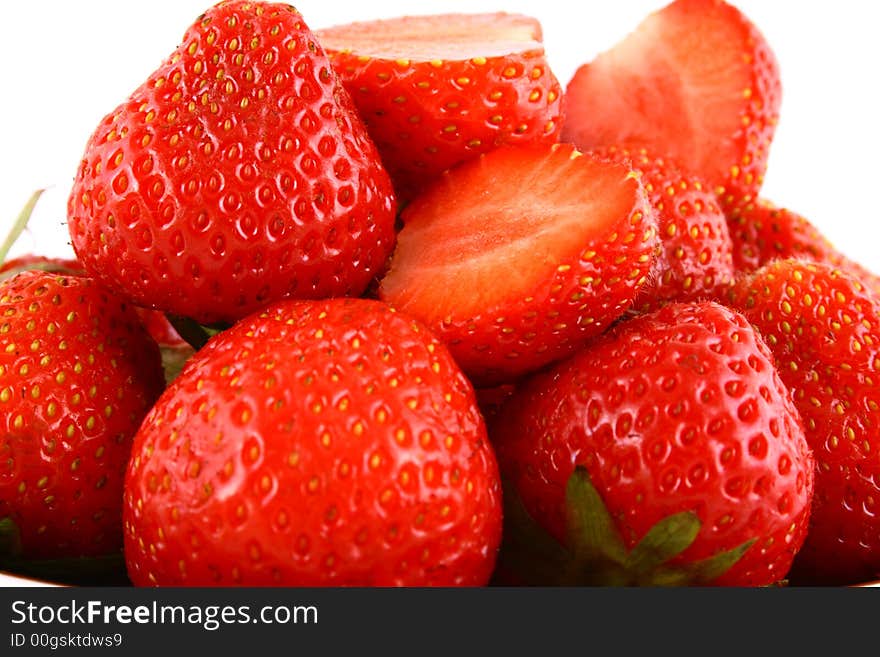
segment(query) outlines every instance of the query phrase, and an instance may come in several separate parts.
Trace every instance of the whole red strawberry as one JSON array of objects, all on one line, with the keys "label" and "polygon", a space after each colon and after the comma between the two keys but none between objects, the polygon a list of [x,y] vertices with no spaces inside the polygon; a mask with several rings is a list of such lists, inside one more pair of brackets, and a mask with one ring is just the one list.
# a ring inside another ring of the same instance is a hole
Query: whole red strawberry
[{"label": "whole red strawberry", "polygon": [[380,298],[428,324],[447,345],[464,371],[482,387],[510,381],[569,354],[630,309],[651,268],[657,245],[656,221],[642,186],[629,167],[581,153],[568,144],[500,149],[448,171],[440,180],[408,205],[402,214],[403,225],[387,275],[380,281]]},{"label": "whole red strawberry", "polygon": [[[773,364],[769,349],[743,316],[714,303],[671,304],[658,311],[619,324],[576,356],[524,384],[498,415],[491,432],[503,474],[528,515],[511,508],[505,566],[518,565],[517,574],[543,583],[768,585],[784,578],[806,534],[812,492],[814,464],[797,411]],[[520,541],[515,520],[530,517],[555,539]],[[545,553],[552,561],[522,560],[522,553],[549,546]]]},{"label": "whole red strawberry", "polygon": [[213,6],[190,27],[177,50],[128,99],[102,121],[88,143],[69,199],[69,226],[73,245],[87,272],[136,303],[190,317],[204,323],[235,320],[273,300],[288,296],[305,298],[360,294],[385,262],[392,246],[395,203],[388,177],[363,126],[324,53],[299,14],[289,5],[233,0]]},{"label": "whole red strawberry", "polygon": [[817,460],[816,489],[809,535],[795,563],[793,578],[802,583],[855,583],[880,577],[880,515],[876,512],[880,493],[880,446],[876,445],[880,422],[880,401],[877,394],[880,377],[880,301],[856,279],[832,266],[793,260],[773,261],[737,283],[731,300],[761,332],[773,352],[781,374],[803,419],[807,438]]},{"label": "whole red strawberry", "polygon": [[88,278],[28,270],[0,284],[0,519],[9,518],[18,527],[23,557],[31,559],[102,555],[119,549],[122,544],[121,517],[123,478],[133,434],[164,386],[158,347],[144,331],[135,312]]},{"label": "whole red strawberry", "polygon": [[733,256],[736,269],[741,272],[751,272],[774,260],[792,258],[833,265],[856,278],[876,294],[880,294],[880,277],[863,266],[844,255],[805,217],[786,208],[779,207],[764,199],[759,199],[731,210],[728,215],[728,219],[733,246]]},{"label": "whole red strawberry", "polygon": [[[176,331],[163,312],[139,307],[134,309],[148,333],[161,348],[163,363],[168,363],[172,360],[179,361],[189,356],[192,351],[189,345]],[[45,271],[54,273],[79,276],[84,275],[81,264],[75,259],[52,258],[34,254],[26,254],[0,264],[0,281],[8,279],[24,271]]]},{"label": "whole red strawberry", "polygon": [[562,90],[545,57],[540,24],[536,19],[518,14],[497,13],[417,16],[342,25],[316,32],[329,54],[333,65],[355,102],[402,197],[410,198],[450,167],[501,146],[558,142],[562,116]]},{"label": "whole red strawberry", "polygon": [[7,280],[22,272],[34,270],[65,274],[80,275],[84,273],[80,264],[77,260],[61,258],[50,258],[45,256],[33,254],[26,254],[7,260],[0,265],[0,280]]},{"label": "whole red strawberry", "polygon": [[733,209],[729,213],[729,226],[734,249],[733,254],[735,266],[740,272],[751,272],[772,261],[779,259],[798,258],[814,262],[829,262],[835,250],[828,240],[804,217],[785,208],[780,208],[762,198]]},{"label": "whole red strawberry", "polygon": [[480,585],[489,581],[501,532],[501,494],[496,463],[471,387],[444,347],[421,325],[374,300],[280,301],[219,335],[198,352],[152,410],[136,438],[126,482],[125,516],[126,558],[131,579],[137,585]]},{"label": "whole red strawberry", "polygon": [[724,209],[756,197],[762,183],[781,103],[780,73],[776,58],[762,34],[738,9],[721,0],[677,0],[649,16],[625,39],[578,70],[566,88],[564,138],[584,150],[623,143],[646,147],[652,152],[669,156],[708,182]]},{"label": "whole red strawberry", "polygon": [[651,275],[633,303],[634,309],[644,312],[654,310],[667,303],[719,299],[733,281],[732,245],[725,216],[719,208],[717,199],[706,184],[696,176],[685,172],[681,166],[667,158],[653,156],[644,148],[632,149],[618,146],[596,149],[593,154],[627,164],[637,171],[656,214],[661,245],[659,256],[655,259]]}]

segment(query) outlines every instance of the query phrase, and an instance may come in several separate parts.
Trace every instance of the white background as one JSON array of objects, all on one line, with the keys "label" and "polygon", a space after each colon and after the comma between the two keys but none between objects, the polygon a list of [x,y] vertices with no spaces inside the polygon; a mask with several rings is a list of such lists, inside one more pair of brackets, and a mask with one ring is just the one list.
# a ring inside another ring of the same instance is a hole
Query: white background
[{"label": "white background", "polygon": [[[58,255],[69,253],[64,222],[66,200],[84,144],[101,118],[118,104],[176,47],[187,26],[212,3],[208,0],[45,0],[4,2],[0,43],[0,233],[5,233],[14,215],[36,187],[50,186],[36,212],[32,230],[18,244],[14,253],[34,252]],[[880,168],[880,136],[878,6],[873,0],[815,0],[800,2],[784,0],[733,0],[763,32],[780,61],[783,83],[783,106],[763,195],[809,217],[844,252],[880,272],[880,215],[877,179]],[[646,14],[667,4],[664,0],[466,0],[392,1],[302,0],[296,5],[312,29],[357,20],[418,13],[509,11],[531,14],[542,21],[549,63],[564,86],[578,66],[609,47],[635,27]]]}]

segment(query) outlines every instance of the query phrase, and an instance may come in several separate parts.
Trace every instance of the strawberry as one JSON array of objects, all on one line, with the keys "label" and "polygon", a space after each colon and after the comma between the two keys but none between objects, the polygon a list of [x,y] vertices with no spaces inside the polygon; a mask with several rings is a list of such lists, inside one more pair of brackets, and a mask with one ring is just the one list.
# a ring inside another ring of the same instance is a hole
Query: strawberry
[{"label": "strawberry", "polygon": [[218,335],[197,353],[155,406],[136,437],[126,481],[125,517],[126,557],[131,580],[137,585],[485,585],[493,568],[501,529],[500,487],[495,459],[471,388],[445,348],[421,325],[375,300],[337,299],[325,301],[281,301]]},{"label": "strawberry", "polygon": [[[134,309],[145,329],[161,349],[163,365],[167,378],[172,378],[179,370],[183,363],[192,353],[192,348],[179,334],[162,312],[145,308],[135,307]],[[33,254],[26,254],[0,264],[0,280],[6,280],[24,271],[43,271],[80,276],[84,275],[81,264],[77,260],[47,257]]]},{"label": "strawberry", "polygon": [[737,270],[741,272],[751,272],[776,259],[796,258],[816,262],[831,262],[835,249],[819,230],[802,216],[787,209],[778,207],[762,198],[734,209],[729,214],[730,235],[733,241],[733,259]]},{"label": "strawberry", "polygon": [[28,270],[0,284],[0,500],[0,517],[12,521],[20,534],[21,556],[34,559],[102,555],[120,549],[122,542],[121,519],[123,477],[133,434],[164,386],[158,348],[142,328],[134,311],[88,278]]},{"label": "strawberry", "polygon": [[600,332],[630,308],[651,267],[657,243],[656,224],[643,188],[628,167],[583,155],[569,145],[499,149],[447,172],[435,185],[408,205],[401,216],[404,223],[388,272],[379,285],[381,299],[425,322],[447,343],[460,366],[482,387],[509,381],[573,352],[588,338]]},{"label": "strawberry", "polygon": [[82,267],[77,260],[61,258],[53,258],[32,254],[25,254],[6,261],[0,266],[0,280],[7,280],[24,271],[36,270],[62,274],[83,275]]},{"label": "strawberry", "polygon": [[733,210],[728,216],[731,237],[733,241],[733,258],[737,271],[751,272],[773,260],[795,258],[832,265],[845,271],[858,279],[876,294],[880,294],[880,277],[843,254],[806,218],[788,209],[779,207],[763,198]]},{"label": "strawberry", "polygon": [[666,154],[708,182],[725,208],[756,197],[762,182],[781,104],[781,85],[777,60],[761,33],[739,10],[720,0],[677,0],[647,18],[635,31],[609,51],[579,68],[567,86],[565,106],[566,117],[562,138],[586,149],[622,143],[648,147],[651,152]]},{"label": "strawberry", "polygon": [[289,5],[233,0],[213,6],[188,29],[179,47],[128,99],[102,121],[87,144],[68,203],[69,225],[73,246],[87,272],[134,303],[193,318],[203,323],[231,322],[275,299],[288,296],[305,298],[360,294],[385,262],[393,243],[395,203],[389,179],[363,126],[325,54],[298,13]]},{"label": "strawberry", "polygon": [[880,382],[880,301],[857,280],[832,266],[789,259],[773,261],[737,283],[730,301],[759,329],[773,352],[783,380],[790,389],[804,422],[807,438],[818,464],[812,519],[807,539],[793,569],[799,580],[811,583],[852,583],[876,578],[880,573],[880,516],[876,505],[880,497],[880,453],[877,441],[880,419],[877,393]]},{"label": "strawberry", "polygon": [[562,109],[562,90],[546,59],[538,20],[514,13],[417,16],[337,26],[316,33],[364,119],[401,197],[411,198],[446,169],[500,146],[558,142]]},{"label": "strawberry", "polygon": [[613,146],[594,150],[592,154],[629,165],[640,174],[650,202],[656,213],[662,249],[654,264],[652,274],[634,302],[634,308],[641,311],[650,311],[672,301],[684,302],[720,298],[733,281],[732,245],[725,216],[720,209],[716,198],[701,179],[683,171],[682,167],[666,158],[656,157],[648,153],[645,148],[631,150],[625,147]]},{"label": "strawberry", "polygon": [[[713,302],[674,304],[615,326],[572,358],[526,381],[502,409],[490,432],[512,498],[503,564],[525,564],[518,574],[542,583],[767,585],[784,578],[806,532],[812,492],[814,464],[796,408],[778,375],[767,347],[743,316]],[[553,537],[519,542],[530,521]],[[549,560],[522,559],[522,555],[541,547]]]}]

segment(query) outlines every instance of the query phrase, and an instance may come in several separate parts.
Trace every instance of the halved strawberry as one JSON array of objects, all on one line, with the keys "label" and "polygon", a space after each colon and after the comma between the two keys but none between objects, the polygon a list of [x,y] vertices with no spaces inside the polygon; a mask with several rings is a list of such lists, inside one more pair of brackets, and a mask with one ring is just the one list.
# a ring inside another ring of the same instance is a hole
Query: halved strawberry
[{"label": "halved strawberry", "polygon": [[717,199],[701,179],[687,172],[677,163],[665,157],[658,157],[643,148],[631,149],[624,147],[613,146],[594,150],[593,154],[629,165],[639,173],[651,204],[656,212],[661,245],[661,249],[648,282],[642,289],[634,303],[634,309],[647,313],[673,301],[718,300],[733,281],[734,272],[731,241],[725,216],[719,207]]},{"label": "halved strawberry", "polygon": [[583,149],[620,143],[634,143],[671,156],[707,180],[726,207],[744,198],[755,198],[764,178],[769,148],[777,122],[781,98],[781,86],[777,60],[760,32],[739,10],[719,0],[678,0],[648,17],[632,34],[595,60],[581,67],[568,85],[563,140],[573,142]]},{"label": "halved strawberry", "polygon": [[568,354],[630,308],[651,267],[657,244],[656,222],[642,186],[629,167],[581,154],[569,144],[540,147],[499,149],[454,169],[406,208],[390,270],[380,284],[380,298],[425,322],[448,344],[461,367],[481,385],[508,381]]},{"label": "halved strawberry", "polygon": [[337,26],[315,32],[336,70],[351,95],[393,179],[398,194],[408,198],[449,167],[500,146],[534,142],[551,143],[558,140],[562,101],[561,87],[545,59],[540,23],[536,19],[518,14],[496,13],[417,16]]}]

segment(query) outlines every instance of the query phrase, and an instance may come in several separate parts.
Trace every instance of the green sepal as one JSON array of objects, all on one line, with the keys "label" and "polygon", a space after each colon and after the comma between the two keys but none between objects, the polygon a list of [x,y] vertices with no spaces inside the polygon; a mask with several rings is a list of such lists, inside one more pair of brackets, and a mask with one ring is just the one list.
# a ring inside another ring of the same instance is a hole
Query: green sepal
[{"label": "green sepal", "polygon": [[648,531],[631,551],[627,550],[616,524],[585,468],[578,466],[567,482],[566,495],[567,545],[561,546],[531,518],[511,485],[505,481],[505,531],[501,562],[530,584],[545,585],[612,586],[671,586],[708,585],[733,567],[756,541],[751,539],[732,549],[697,562],[669,564],[692,545],[701,529],[701,523],[695,512],[686,511],[673,514],[659,521]]},{"label": "green sepal", "polygon": [[652,572],[671,559],[685,551],[695,540],[701,528],[701,524],[696,514],[692,512],[681,512],[669,516],[657,522],[645,535],[627,556],[625,562],[626,567],[638,577]]},{"label": "green sepal", "polygon": [[14,221],[11,229],[0,247],[0,266],[4,263],[9,251],[18,239],[26,227],[34,209],[40,197],[45,190],[43,189],[37,189],[30,197]]},{"label": "green sepal", "polygon": [[566,515],[568,546],[577,560],[584,561],[607,560],[621,565],[626,558],[626,548],[617,529],[614,521],[592,482],[587,469],[579,465],[569,478],[566,488]]},{"label": "green sepal", "polygon": [[176,315],[168,313],[166,316],[169,322],[182,339],[186,342],[196,351],[200,350],[210,339],[214,333],[191,318]]},{"label": "green sepal", "polygon": [[185,365],[195,352],[190,346],[181,346],[177,347],[163,346],[160,349],[163,369],[166,385],[174,381],[180,373]]},{"label": "green sepal", "polygon": [[694,576],[694,583],[710,583],[725,573],[737,563],[752,546],[756,542],[757,538],[753,538],[730,550],[715,555],[692,565],[691,570]]}]

